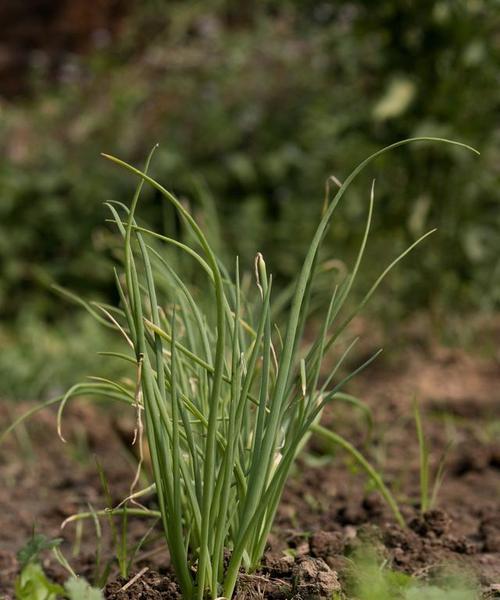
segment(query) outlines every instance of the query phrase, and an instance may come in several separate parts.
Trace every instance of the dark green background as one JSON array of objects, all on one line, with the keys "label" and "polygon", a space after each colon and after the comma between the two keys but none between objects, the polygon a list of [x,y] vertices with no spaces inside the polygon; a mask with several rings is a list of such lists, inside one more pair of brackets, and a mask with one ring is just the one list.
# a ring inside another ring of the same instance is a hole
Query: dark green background
[{"label": "dark green background", "polygon": [[[481,158],[452,147],[422,145],[403,148],[377,161],[352,187],[330,230],[325,255],[348,261],[359,239],[367,209],[371,179],[376,178],[376,207],[372,238],[359,285],[364,290],[389,260],[430,227],[439,229],[391,278],[377,299],[381,314],[392,321],[425,310],[437,316],[495,310],[500,300],[500,218],[498,176],[500,160],[500,5],[495,1],[382,0],[378,2],[183,2],[127,4],[115,33],[82,52],[66,52],[55,70],[45,60],[33,60],[25,75],[27,92],[3,98],[0,110],[0,272],[0,393],[10,396],[37,395],[76,379],[75,372],[91,368],[102,334],[76,309],[49,292],[53,280],[89,298],[115,299],[110,264],[118,240],[105,222],[104,200],[130,200],[134,181],[98,156],[103,150],[140,165],[154,142],[161,143],[151,171],[164,185],[189,202],[194,213],[207,222],[212,236],[228,258],[237,252],[248,269],[256,252],[261,250],[278,281],[287,282],[296,271],[320,215],[326,178],[332,173],[341,180],[368,154],[401,138],[426,134],[464,141],[481,150]],[[140,215],[159,230],[178,234],[178,224],[153,193],[146,193]]]}]

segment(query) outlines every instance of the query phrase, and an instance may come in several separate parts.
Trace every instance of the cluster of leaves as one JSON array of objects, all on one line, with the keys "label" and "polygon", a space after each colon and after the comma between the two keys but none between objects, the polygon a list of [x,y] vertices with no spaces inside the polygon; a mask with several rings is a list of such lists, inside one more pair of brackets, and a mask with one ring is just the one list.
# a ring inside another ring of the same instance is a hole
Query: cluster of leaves
[{"label": "cluster of leaves", "polygon": [[[409,143],[439,141],[460,147],[464,144],[430,137],[399,141],[370,155],[351,172],[332,198],[327,193],[322,216],[281,313],[271,301],[272,279],[260,252],[254,264],[259,299],[252,299],[247,278],[244,288],[237,258],[234,274],[224,266],[196,219],[174,195],[147,174],[152,151],[144,172],[110,155],[106,157],[140,179],[130,208],[120,202],[106,202],[124,244],[115,279],[120,300],[118,306],[80,301],[98,321],[122,335],[127,345],[127,353],[110,351],[102,353],[125,363],[133,371],[127,379],[112,380],[100,377],[73,386],[65,395],[49,402],[60,402],[57,427],[61,436],[61,419],[66,404],[73,396],[90,395],[115,400],[136,408],[138,436],[142,435],[144,420],[152,466],[154,485],[132,494],[130,499],[155,489],[160,511],[134,509],[134,514],[161,519],[171,558],[184,597],[202,599],[207,591],[212,599],[232,596],[240,568],[251,571],[258,568],[291,467],[312,430],[317,432],[323,408],[330,402],[343,399],[342,387],[374,359],[378,352],[357,368],[343,372],[345,360],[358,340],[347,343],[342,336],[394,266],[431,232],[427,232],[383,269],[360,300],[351,304],[351,292],[366,250],[373,214],[375,188],[372,184],[368,214],[352,269],[338,274],[330,286],[328,309],[322,313],[321,328],[314,338],[306,341],[305,334],[317,299],[316,274],[321,271],[320,251],[334,214],[350,185],[373,160]],[[138,225],[135,212],[145,181],[174,209],[185,231],[186,243]],[[333,431],[325,436],[345,448],[370,476],[391,507],[401,525],[405,525],[396,503],[379,475],[349,443]],[[186,256],[196,266],[198,286],[191,285],[188,271],[176,265],[147,242],[154,239]],[[337,355],[325,380],[321,381],[322,365],[328,350]],[[225,569],[225,556],[232,554]],[[74,518],[89,518],[88,512]],[[118,507],[113,513],[128,511]],[[141,460],[135,481],[139,479]]]},{"label": "cluster of leaves", "polygon": [[65,598],[69,600],[103,600],[102,592],[98,589],[93,587],[84,579],[73,574],[62,586],[50,580],[45,573],[39,561],[40,555],[45,550],[56,550],[61,543],[62,539],[47,539],[43,534],[35,534],[19,552],[17,556],[20,567],[20,573],[15,582],[15,592],[16,600],[55,600],[59,598]]}]

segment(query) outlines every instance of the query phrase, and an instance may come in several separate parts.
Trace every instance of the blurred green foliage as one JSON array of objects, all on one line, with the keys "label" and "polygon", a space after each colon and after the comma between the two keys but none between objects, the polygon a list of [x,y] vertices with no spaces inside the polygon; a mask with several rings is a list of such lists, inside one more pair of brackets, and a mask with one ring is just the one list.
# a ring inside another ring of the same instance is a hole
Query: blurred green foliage
[{"label": "blurred green foliage", "polygon": [[432,576],[433,582],[423,581],[399,571],[392,570],[385,560],[380,557],[372,547],[361,547],[352,557],[351,570],[347,579],[348,594],[359,600],[478,600],[480,596],[479,586],[471,576],[455,565],[450,565],[446,568],[441,567],[441,572],[437,569]]},{"label": "blurred green foliage", "polygon": [[[497,88],[500,58],[500,4],[486,0],[358,1],[324,2],[281,0],[242,3],[181,1],[144,3],[130,14],[120,39],[88,56],[70,58],[61,83],[47,86],[42,63],[33,68],[34,95],[28,100],[0,105],[0,146],[4,157],[0,165],[0,315],[5,338],[14,332],[20,345],[27,344],[21,324],[31,322],[64,328],[81,318],[47,290],[53,280],[88,297],[112,298],[113,282],[107,262],[116,244],[104,221],[103,201],[110,199],[128,200],[134,182],[98,157],[102,150],[140,164],[153,143],[160,142],[152,174],[189,203],[203,219],[208,206],[215,235],[249,267],[256,251],[263,251],[272,271],[284,282],[296,270],[321,212],[325,181],[331,173],[342,180],[359,161],[378,148],[404,137],[429,134],[467,142],[482,151],[480,160],[460,150],[430,146],[405,148],[382,159],[353,187],[329,234],[329,254],[347,260],[359,237],[367,207],[371,177],[377,177],[375,223],[366,270],[367,278],[429,227],[440,231],[393,276],[381,303],[391,314],[402,315],[423,307],[440,314],[449,310],[491,309],[500,302],[500,216],[498,184],[500,149]],[[142,213],[154,227],[172,233],[179,225],[150,191]],[[9,378],[12,349],[0,358],[0,374]]]}]

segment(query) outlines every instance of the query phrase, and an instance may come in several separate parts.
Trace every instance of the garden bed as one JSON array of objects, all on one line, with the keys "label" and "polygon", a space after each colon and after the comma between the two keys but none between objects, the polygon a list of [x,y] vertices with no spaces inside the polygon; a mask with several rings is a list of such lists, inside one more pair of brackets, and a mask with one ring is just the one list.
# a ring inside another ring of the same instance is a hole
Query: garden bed
[{"label": "garden bed", "polygon": [[[400,508],[409,525],[405,530],[396,525],[387,506],[342,451],[330,448],[317,438],[312,438],[284,494],[261,573],[241,578],[238,589],[241,598],[313,598],[345,584],[353,549],[365,544],[377,549],[393,569],[428,579],[444,567],[469,572],[477,578],[486,597],[493,597],[500,578],[500,374],[497,361],[472,357],[460,351],[414,342],[412,347],[388,358],[378,360],[351,385],[350,391],[362,397],[374,411],[375,427],[370,441],[352,411],[344,407],[325,414],[324,423],[332,422],[377,464],[400,503]],[[0,459],[2,486],[0,490],[0,598],[11,598],[17,570],[16,551],[28,541],[35,524],[37,532],[64,538],[63,551],[75,570],[91,579],[95,564],[96,537],[92,523],[86,522],[79,548],[75,546],[75,527],[71,523],[61,533],[60,524],[65,518],[89,505],[104,508],[98,472],[92,456],[97,455],[107,476],[114,503],[126,496],[134,473],[134,460],[127,440],[133,429],[133,416],[100,410],[89,404],[75,402],[69,407],[64,423],[66,446],[57,438],[54,413],[50,409],[38,415],[3,447]],[[168,558],[159,529],[139,551],[132,576],[142,573],[129,587],[113,570],[106,588],[107,598],[180,598],[168,570]],[[452,436],[456,441],[448,455],[445,480],[437,498],[436,508],[423,518],[418,511],[419,451],[411,407],[415,391],[420,402],[432,459],[436,462]],[[129,543],[140,539],[151,523],[129,518]],[[30,405],[5,406],[1,410],[2,427]],[[63,577],[63,570],[47,555],[43,567],[56,580]],[[110,552],[110,534],[103,519],[103,555]]]}]

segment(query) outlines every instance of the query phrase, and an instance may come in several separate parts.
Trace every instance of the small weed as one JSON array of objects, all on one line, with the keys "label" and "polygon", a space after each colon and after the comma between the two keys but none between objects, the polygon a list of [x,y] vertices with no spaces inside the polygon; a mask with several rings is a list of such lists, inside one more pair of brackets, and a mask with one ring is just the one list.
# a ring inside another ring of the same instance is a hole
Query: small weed
[{"label": "small weed", "polygon": [[419,407],[416,398],[413,403],[413,409],[419,449],[420,483],[420,509],[422,513],[426,513],[434,508],[439,490],[444,480],[446,459],[452,444],[451,441],[445,449],[439,461],[437,469],[434,476],[434,481],[431,483],[431,470],[429,462],[429,447],[426,439]]},{"label": "small weed", "polygon": [[372,548],[365,547],[358,550],[353,557],[352,567],[348,577],[348,598],[352,596],[359,600],[479,600],[479,592],[475,583],[452,571],[444,574],[434,583],[424,582],[404,573],[392,570],[385,560],[380,558]]},{"label": "small weed", "polygon": [[[85,580],[75,575],[59,549],[62,539],[48,539],[40,534],[34,534],[28,542],[18,553],[17,557],[21,567],[21,571],[15,582],[15,594],[16,600],[56,600],[61,597],[70,600],[104,600],[101,590],[93,587]],[[69,579],[62,586],[50,580],[46,575],[39,561],[40,554],[46,550],[52,550],[56,558],[71,574]]]}]

